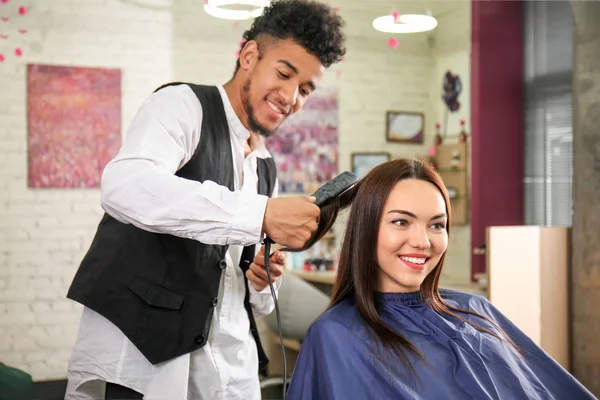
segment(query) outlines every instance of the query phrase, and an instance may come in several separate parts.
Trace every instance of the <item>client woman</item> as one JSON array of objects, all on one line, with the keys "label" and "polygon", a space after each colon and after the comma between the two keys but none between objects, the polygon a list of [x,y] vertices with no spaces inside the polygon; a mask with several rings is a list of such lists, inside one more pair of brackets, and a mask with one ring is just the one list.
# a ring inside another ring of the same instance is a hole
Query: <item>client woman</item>
[{"label": "client woman", "polygon": [[432,400],[499,399],[503,400],[532,399],[596,399],[592,394],[524,334],[483,297],[449,290],[438,290],[438,284],[447,247],[451,213],[448,193],[441,179],[429,165],[417,160],[393,160],[377,167],[355,186],[347,199],[352,205],[339,262],[339,269],[329,309],[313,323],[303,343],[287,396],[288,400],[304,400],[419,399]]}]

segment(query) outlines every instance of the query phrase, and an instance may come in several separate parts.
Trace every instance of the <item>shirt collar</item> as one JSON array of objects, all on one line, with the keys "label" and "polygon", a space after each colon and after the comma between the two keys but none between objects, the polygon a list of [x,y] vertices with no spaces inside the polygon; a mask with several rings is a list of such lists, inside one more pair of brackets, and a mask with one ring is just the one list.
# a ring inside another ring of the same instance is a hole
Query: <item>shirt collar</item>
[{"label": "shirt collar", "polygon": [[228,96],[225,90],[222,85],[216,85],[220,93],[224,107],[227,120],[229,126],[239,140],[244,141],[248,140],[250,133],[245,127],[235,112],[232,106]]}]

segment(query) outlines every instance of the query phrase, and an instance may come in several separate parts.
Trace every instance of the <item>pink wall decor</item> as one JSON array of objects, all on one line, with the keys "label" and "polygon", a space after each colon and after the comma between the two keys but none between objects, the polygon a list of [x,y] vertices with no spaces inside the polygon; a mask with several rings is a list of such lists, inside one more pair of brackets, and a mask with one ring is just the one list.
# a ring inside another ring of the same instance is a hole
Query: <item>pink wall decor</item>
[{"label": "pink wall decor", "polygon": [[337,175],[338,167],[338,93],[336,89],[320,88],[311,94],[303,108],[298,113],[291,116],[278,129],[275,135],[267,139],[267,147],[272,154],[277,167],[280,193],[296,193],[311,192]]},{"label": "pink wall decor", "polygon": [[29,64],[27,69],[28,149],[28,187],[33,188],[99,188],[101,173],[108,161],[116,155],[121,144],[121,70],[115,69],[38,65]]}]

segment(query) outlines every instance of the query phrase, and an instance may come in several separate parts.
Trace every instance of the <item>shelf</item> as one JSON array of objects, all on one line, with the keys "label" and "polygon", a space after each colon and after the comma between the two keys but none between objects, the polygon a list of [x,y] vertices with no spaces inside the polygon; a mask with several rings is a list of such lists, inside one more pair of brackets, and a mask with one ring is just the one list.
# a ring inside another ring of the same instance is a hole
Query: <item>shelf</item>
[{"label": "shelf", "polygon": [[336,271],[315,272],[295,269],[286,269],[285,271],[290,273],[296,276],[309,282],[317,283],[321,283],[333,285],[334,284],[337,273]]},{"label": "shelf", "polygon": [[451,199],[452,207],[454,211],[454,225],[467,225],[470,219],[469,216],[470,212],[468,206],[469,201],[468,192],[469,187],[468,182],[468,148],[465,142],[450,144],[443,144],[438,147],[435,161],[437,166],[436,170],[442,179],[449,192],[457,195]]}]

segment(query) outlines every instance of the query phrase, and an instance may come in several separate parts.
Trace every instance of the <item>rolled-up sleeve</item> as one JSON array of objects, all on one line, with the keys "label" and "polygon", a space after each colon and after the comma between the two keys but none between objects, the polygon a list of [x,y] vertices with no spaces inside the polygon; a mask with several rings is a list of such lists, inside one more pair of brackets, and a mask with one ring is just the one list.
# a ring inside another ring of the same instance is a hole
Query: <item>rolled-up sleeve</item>
[{"label": "rolled-up sleeve", "polygon": [[[250,301],[253,313],[256,318],[262,318],[270,314],[275,308],[273,299],[271,291],[269,285],[261,291],[254,289],[252,285],[249,285],[250,297]],[[282,283],[282,277],[278,277],[273,284],[276,296],[278,296],[278,291]]]},{"label": "rolled-up sleeve", "polygon": [[148,231],[193,239],[206,244],[226,245],[247,245],[260,241],[263,221],[267,200],[266,196],[230,190],[211,181],[199,182],[178,177],[174,174],[191,159],[199,142],[202,119],[202,107],[189,85],[179,85],[164,88],[152,94],[143,104],[135,116],[128,130],[123,144],[118,154],[104,169],[101,184],[101,204],[106,212],[121,222],[131,224]]}]

